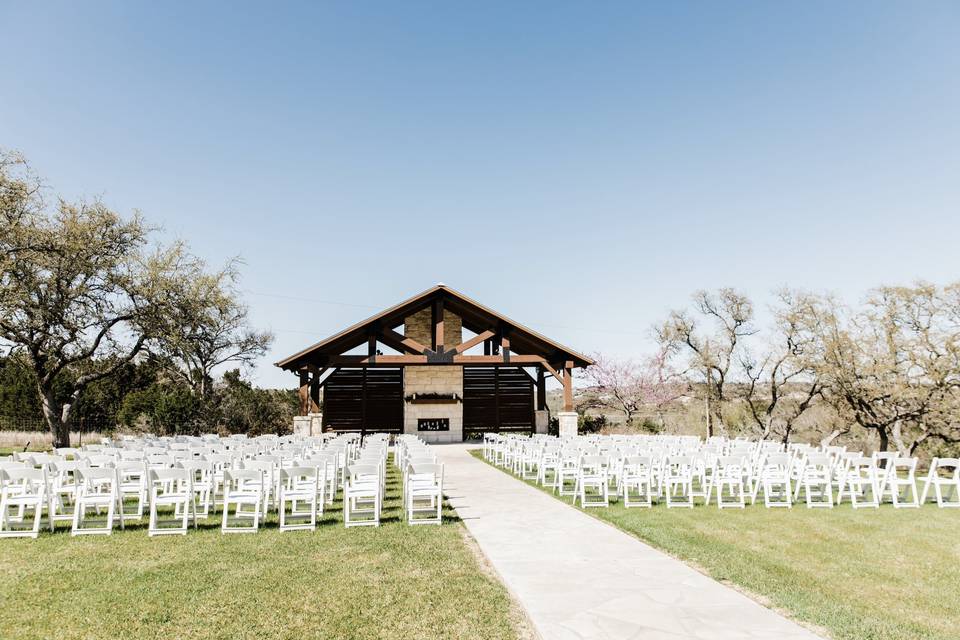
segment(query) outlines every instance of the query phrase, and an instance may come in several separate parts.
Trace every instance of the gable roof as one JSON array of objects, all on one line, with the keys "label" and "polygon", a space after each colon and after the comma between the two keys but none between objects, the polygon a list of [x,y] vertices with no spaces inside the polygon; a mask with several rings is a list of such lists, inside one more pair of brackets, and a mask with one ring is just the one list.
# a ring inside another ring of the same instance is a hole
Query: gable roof
[{"label": "gable roof", "polygon": [[495,326],[499,326],[508,331],[511,344],[511,352],[544,357],[548,362],[573,361],[575,367],[585,367],[593,364],[592,359],[562,345],[487,307],[444,284],[439,284],[431,288],[345,329],[334,335],[274,364],[285,370],[297,370],[325,356],[341,354],[366,342],[372,330],[377,327],[393,328],[403,323],[406,317],[416,312],[430,307],[436,299],[442,299],[445,307],[462,319],[463,327],[478,334]]}]

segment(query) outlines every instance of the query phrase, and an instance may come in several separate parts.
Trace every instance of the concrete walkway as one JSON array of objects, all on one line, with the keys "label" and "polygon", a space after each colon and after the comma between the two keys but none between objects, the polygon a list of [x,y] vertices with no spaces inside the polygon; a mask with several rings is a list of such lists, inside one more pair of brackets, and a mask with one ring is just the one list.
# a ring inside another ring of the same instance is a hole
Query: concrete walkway
[{"label": "concrete walkway", "polygon": [[731,640],[735,639],[814,640],[819,637],[730,588],[715,581],[626,534],[587,515],[469,455],[465,445],[435,446],[439,459],[445,463],[445,492],[466,526],[507,586],[523,605],[544,640],[591,639],[664,639]]}]

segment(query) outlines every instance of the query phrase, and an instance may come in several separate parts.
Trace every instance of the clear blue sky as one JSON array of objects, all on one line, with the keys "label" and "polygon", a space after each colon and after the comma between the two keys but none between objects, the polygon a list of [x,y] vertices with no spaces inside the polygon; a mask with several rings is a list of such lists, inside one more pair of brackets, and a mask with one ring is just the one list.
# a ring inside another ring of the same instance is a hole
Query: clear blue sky
[{"label": "clear blue sky", "polygon": [[0,146],[21,150],[55,189],[70,197],[98,195],[121,212],[137,208],[214,264],[236,254],[245,259],[243,282],[256,324],[276,331],[276,345],[254,374],[265,385],[294,385],[271,362],[440,280],[579,350],[635,355],[647,348],[649,326],[700,287],[737,286],[765,305],[772,289],[785,285],[835,291],[855,301],[872,285],[924,278],[943,283],[960,277],[960,8],[957,2],[539,3],[150,3],[0,2],[4,61],[0,94]]}]

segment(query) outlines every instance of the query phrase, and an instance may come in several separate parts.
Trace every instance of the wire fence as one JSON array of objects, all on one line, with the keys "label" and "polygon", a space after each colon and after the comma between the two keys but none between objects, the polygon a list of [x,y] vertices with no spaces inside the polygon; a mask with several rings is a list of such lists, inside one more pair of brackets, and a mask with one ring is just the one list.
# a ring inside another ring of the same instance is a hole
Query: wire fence
[{"label": "wire fence", "polygon": [[[41,451],[50,449],[53,444],[52,434],[48,431],[0,431],[0,454],[6,455],[7,450],[26,450]],[[99,443],[103,434],[96,432],[77,432],[73,431],[70,440],[72,446],[79,446],[85,443]]]},{"label": "wire fence", "polygon": [[[10,416],[0,415],[0,432],[14,431],[31,432],[45,432],[50,429],[44,419],[19,416]],[[110,431],[117,427],[103,420],[90,420],[78,419],[71,424],[71,431],[87,433],[91,432]]]}]

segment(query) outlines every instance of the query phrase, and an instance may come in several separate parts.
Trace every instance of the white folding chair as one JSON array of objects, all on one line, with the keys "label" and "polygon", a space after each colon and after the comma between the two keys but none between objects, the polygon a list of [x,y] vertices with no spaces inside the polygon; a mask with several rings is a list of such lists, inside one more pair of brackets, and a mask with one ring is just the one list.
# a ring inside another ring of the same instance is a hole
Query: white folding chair
[{"label": "white folding chair", "polygon": [[[920,500],[921,504],[926,503],[930,488],[933,487],[937,505],[942,508],[960,508],[960,458],[933,458],[928,474],[925,479],[922,495]],[[954,499],[948,499],[951,492]]]},{"label": "white folding chair", "polygon": [[[281,468],[279,474],[279,493],[278,506],[280,531],[307,530],[316,529],[318,502],[322,510],[322,494],[320,482],[320,476],[321,470],[312,466],[299,466],[287,468]],[[289,516],[287,512],[288,502],[290,509]],[[287,519],[294,519],[292,523]]]},{"label": "white folding chair", "polygon": [[693,464],[691,456],[668,456],[663,473],[663,481],[667,508],[679,507],[694,508],[693,490],[692,485]]},{"label": "white folding chair", "polygon": [[894,508],[918,508],[920,503],[915,474],[918,460],[914,458],[895,458],[887,470],[886,478],[887,492],[891,495]]},{"label": "white folding chair", "polygon": [[344,490],[344,523],[346,527],[359,526],[380,526],[381,494],[380,470],[377,465],[363,464],[352,464],[347,468],[348,480]]},{"label": "white folding chair", "polygon": [[[252,533],[257,531],[259,527],[261,512],[266,490],[264,473],[261,469],[224,469],[223,513],[221,529],[222,533]],[[230,510],[231,505],[235,506],[232,516],[232,523]],[[251,525],[243,525],[242,521],[250,520]],[[247,510],[243,508],[248,506],[253,510]]]},{"label": "white folding chair", "polygon": [[[150,504],[148,536],[172,534],[186,535],[189,527],[189,520],[193,520],[194,528],[197,528],[197,508],[196,497],[192,483],[192,474],[187,468],[149,470]],[[172,508],[176,526],[161,526],[159,510],[162,507]]]},{"label": "white folding chair", "polygon": [[753,498],[755,502],[757,489],[762,489],[765,508],[776,508],[781,507],[792,508],[791,471],[791,455],[784,453],[767,454],[762,462],[758,480],[755,484]]},{"label": "white folding chair", "polygon": [[318,506],[318,513],[322,516],[324,505],[332,504],[336,494],[338,478],[337,463],[338,456],[335,454],[323,453],[306,457],[298,461],[298,466],[306,466],[318,468],[319,474],[319,490],[322,498]]},{"label": "white folding chair", "polygon": [[[115,520],[119,521],[120,529],[124,528],[122,508],[117,471],[112,468],[77,468],[78,490],[76,496],[71,535],[112,535]],[[103,509],[107,511],[105,521],[101,526],[87,526],[88,512],[92,509],[98,517]]]},{"label": "white folding chair", "polygon": [[[125,521],[138,520],[143,517],[144,509],[148,496],[147,483],[147,472],[144,462],[132,458],[127,460],[122,460],[115,464],[119,480],[118,490],[120,494],[120,501],[123,506],[121,516]],[[128,513],[125,504],[128,499],[135,500],[134,512]]]},{"label": "white folding chair", "polygon": [[[628,456],[623,460],[619,481],[622,503],[625,508],[636,507],[652,507],[652,459],[647,456]],[[631,494],[631,490],[636,491],[636,500]]]},{"label": "white folding chair", "polygon": [[[713,476],[711,488],[716,490],[717,508],[745,508],[746,492],[744,484],[745,467],[746,461],[742,456],[721,456],[717,460]],[[707,498],[709,502],[709,493]]]},{"label": "white folding chair", "polygon": [[560,496],[576,496],[577,486],[577,478],[579,471],[579,455],[573,451],[566,451],[561,454],[554,488]]},{"label": "white folding chair", "polygon": [[538,475],[537,482],[542,486],[549,486],[555,491],[558,484],[559,472],[561,461],[560,450],[558,446],[546,447],[541,455],[538,471]]},{"label": "white folding chair", "polygon": [[840,487],[837,498],[837,504],[842,504],[845,494],[849,499],[853,509],[866,507],[879,508],[881,491],[880,484],[880,472],[873,457],[858,456],[847,459],[840,480]]},{"label": "white folding chair", "polygon": [[[47,509],[50,532],[54,530],[47,472],[45,468],[8,468],[0,471],[0,524],[0,537],[28,537],[36,539],[39,535],[43,511]],[[14,520],[10,515],[10,508],[16,508],[18,513],[17,522],[22,523],[26,520],[28,512],[33,511],[33,526],[27,529],[13,527]]]},{"label": "white folding chair", "polygon": [[[405,493],[405,503],[409,525],[426,524],[442,524],[442,505],[443,465],[434,463],[412,463],[408,469]],[[426,513],[426,516],[418,515]]]},{"label": "white folding chair", "polygon": [[240,465],[243,469],[256,470],[262,474],[263,478],[263,496],[261,517],[265,520],[267,514],[270,506],[276,499],[277,482],[279,475],[277,471],[278,467],[277,463],[270,459],[258,459],[254,460],[245,460],[241,461]]},{"label": "white folding chair", "polygon": [[177,464],[182,468],[188,471],[191,477],[191,483],[196,499],[198,516],[205,518],[210,517],[211,507],[215,510],[215,494],[216,483],[214,464],[210,461],[198,458],[183,460]]},{"label": "white folding chair", "polygon": [[48,474],[52,510],[49,516],[55,521],[72,521],[74,513],[75,501],[78,488],[78,479],[77,470],[81,463],[76,460],[62,460],[51,464]]},{"label": "white folding chair", "polygon": [[573,503],[575,505],[579,499],[582,508],[595,507],[609,507],[608,475],[607,474],[606,457],[601,455],[584,455],[580,460]]},{"label": "white folding chair", "polygon": [[807,454],[803,461],[796,493],[804,492],[807,508],[813,508],[820,507],[833,508],[834,504],[832,490],[832,461],[827,454]]}]

